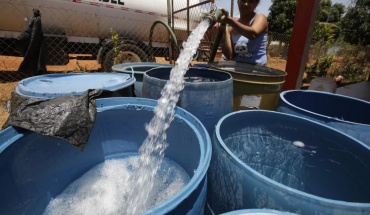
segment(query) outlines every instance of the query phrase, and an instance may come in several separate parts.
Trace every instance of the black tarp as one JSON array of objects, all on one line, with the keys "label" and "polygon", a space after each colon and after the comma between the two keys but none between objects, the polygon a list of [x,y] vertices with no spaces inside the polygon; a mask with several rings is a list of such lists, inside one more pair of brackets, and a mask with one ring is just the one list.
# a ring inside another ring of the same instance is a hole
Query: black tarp
[{"label": "black tarp", "polygon": [[39,9],[33,9],[33,16],[29,22],[25,27],[21,33],[18,38],[18,47],[21,54],[24,58],[19,67],[17,71],[31,75],[35,75],[45,73],[47,72],[46,65],[46,43],[44,39],[43,30],[42,32],[41,15]]},{"label": "black tarp", "polygon": [[119,96],[121,96],[115,92],[97,89],[95,90],[87,90],[81,95],[62,96],[51,99],[44,99],[21,96],[14,92],[10,101],[10,115],[4,125],[3,128],[10,126],[18,127],[33,131],[41,134],[62,139],[73,145],[77,146],[82,152],[87,142],[90,134],[94,126],[96,112],[95,99],[100,98]]}]

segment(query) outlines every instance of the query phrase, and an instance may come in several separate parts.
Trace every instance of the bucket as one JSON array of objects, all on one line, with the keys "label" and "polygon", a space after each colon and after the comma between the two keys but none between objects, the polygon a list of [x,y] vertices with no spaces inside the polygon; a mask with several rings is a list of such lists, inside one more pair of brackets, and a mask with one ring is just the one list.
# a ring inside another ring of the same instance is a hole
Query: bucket
[{"label": "bucket", "polygon": [[[184,79],[185,81],[184,88],[180,93],[180,97],[177,105],[187,110],[199,119],[206,128],[210,135],[213,133],[215,125],[220,118],[226,114],[232,112],[232,78],[230,74],[225,72],[204,68],[189,68],[185,75]],[[143,90],[142,94],[144,98],[157,99],[161,98],[161,91],[170,77],[171,68],[167,67],[162,67],[156,68],[150,70],[145,73],[143,81]]]},{"label": "bucket", "polygon": [[34,98],[49,99],[61,96],[74,95],[82,95],[87,89],[102,89],[114,92],[118,96],[131,97],[133,93],[130,86],[135,83],[135,79],[126,74],[118,74],[97,72],[95,73],[78,73],[56,74],[51,74],[36,76],[24,79],[19,82],[15,90],[18,95],[25,97]]},{"label": "bucket", "polygon": [[245,110],[231,113],[223,117],[218,123],[212,139],[212,158],[208,173],[209,183],[207,200],[209,207],[215,214],[244,209],[270,209],[306,215],[318,214],[353,215],[370,213],[370,147],[355,139],[334,129],[311,120],[288,114],[264,110]]},{"label": "bucket", "polygon": [[229,72],[233,78],[233,93],[234,99],[233,109],[234,111],[241,110],[260,109],[267,110],[275,110],[283,84],[285,81],[286,72],[279,70],[261,66],[231,61],[226,61],[211,63],[209,67],[216,69]]},{"label": "bucket", "polygon": [[277,107],[277,111],[300,116],[314,120],[343,132],[357,139],[370,146],[370,116],[369,112],[370,108],[370,103],[365,101],[341,95],[326,92],[306,90],[292,90],[290,91],[285,91],[280,94],[280,99]]},{"label": "bucket", "polygon": [[172,67],[172,65],[170,64],[164,64],[148,62],[137,62],[135,63],[128,63],[118,64],[113,66],[112,69],[115,72],[123,73],[132,75],[131,76],[131,77],[135,77],[136,80],[134,84],[134,92],[136,97],[142,97],[143,76],[145,72],[151,69],[164,66]]},{"label": "bucket", "polygon": [[[147,136],[145,125],[154,117],[155,100],[139,98],[116,98],[96,99],[97,111],[95,125],[85,148],[82,152],[76,147],[61,140],[36,133],[9,127],[0,132],[0,202],[1,214],[42,214],[49,202],[59,194],[71,183],[94,166],[108,160],[137,154],[139,148]],[[165,157],[180,166],[190,177],[189,182],[169,199],[150,209],[143,214],[203,214],[207,185],[206,173],[209,165],[211,153],[211,144],[209,136],[201,122],[188,112],[180,108],[176,108],[175,117],[167,132],[167,141],[169,145],[165,152]],[[103,199],[96,201],[100,204],[107,203],[108,199]],[[119,188],[113,186],[109,193]]]}]

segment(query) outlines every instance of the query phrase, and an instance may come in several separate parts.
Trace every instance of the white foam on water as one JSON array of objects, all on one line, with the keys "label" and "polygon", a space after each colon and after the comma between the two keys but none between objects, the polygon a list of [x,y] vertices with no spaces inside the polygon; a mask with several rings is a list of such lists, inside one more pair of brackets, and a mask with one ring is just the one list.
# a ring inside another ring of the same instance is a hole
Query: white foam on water
[{"label": "white foam on water", "polygon": [[[44,213],[50,215],[71,214],[101,214],[108,215],[123,214],[130,206],[127,202],[131,185],[129,181],[130,176],[140,167],[139,159],[138,155],[126,158],[109,160],[95,166],[78,179],[68,186],[63,192],[50,202]],[[190,178],[186,172],[176,163],[168,159],[164,159],[153,181],[153,188],[148,199],[148,207],[153,207],[170,198],[183,188],[188,182]]]}]

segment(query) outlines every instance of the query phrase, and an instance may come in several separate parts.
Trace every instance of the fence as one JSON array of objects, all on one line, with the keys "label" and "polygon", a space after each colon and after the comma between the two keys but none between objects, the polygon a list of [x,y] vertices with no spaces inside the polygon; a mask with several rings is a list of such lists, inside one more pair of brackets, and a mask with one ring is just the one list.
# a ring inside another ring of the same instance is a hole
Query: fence
[{"label": "fence", "polygon": [[[201,13],[210,11],[212,7],[211,1],[205,1],[201,4],[188,10],[181,10],[192,5],[187,5],[188,1],[180,0],[172,0],[172,11],[180,11],[169,17],[167,13],[167,7],[165,3],[165,11],[160,12],[156,11],[135,10],[119,6],[108,7],[100,3],[92,5],[86,0],[59,0],[65,4],[74,4],[70,8],[42,4],[36,9],[40,9],[44,36],[46,37],[48,57],[47,73],[108,71],[107,60],[101,53],[106,42],[111,42],[113,32],[117,33],[120,37],[125,39],[125,46],[123,62],[133,60],[154,61],[162,63],[172,63],[176,56],[171,38],[166,25],[153,25],[155,20],[160,20],[164,23],[170,22],[169,26],[174,32],[179,44],[186,40],[191,31],[199,22]],[[1,127],[9,115],[3,106],[10,98],[13,91],[20,80],[36,74],[17,71],[23,59],[18,50],[16,39],[27,23],[25,19],[33,16],[31,1],[12,0],[14,1],[0,1],[0,125]],[[365,65],[369,64],[369,49],[340,46],[339,50],[333,45],[318,43],[312,43],[308,58],[308,64],[312,64],[319,59],[325,57],[328,53],[332,52],[337,56],[334,61],[339,62],[351,51],[350,56],[358,56],[352,53],[362,53],[357,60]],[[269,58],[268,67],[284,70],[289,49],[290,35],[268,32],[268,49]],[[195,60],[207,62],[218,28],[209,28],[200,44],[199,54]],[[105,56],[111,50],[112,46],[106,45]],[[14,24],[8,26],[8,21]],[[102,56],[98,62],[98,56]]]},{"label": "fence", "polygon": [[[17,38],[30,20],[33,15],[33,9],[37,3],[36,9],[40,10],[42,27],[47,53],[47,73],[101,71],[109,71],[112,63],[108,57],[113,49],[112,36],[117,33],[123,43],[118,44],[121,49],[122,62],[137,61],[155,61],[163,63],[170,63],[173,45],[169,31],[165,23],[171,22],[170,26],[180,43],[186,39],[190,32],[199,22],[201,14],[211,9],[211,1],[204,1],[199,5],[169,17],[167,9],[167,0],[159,0],[140,5],[143,9],[133,9],[128,6],[107,4],[100,1],[80,0],[30,1],[14,0],[12,1],[0,1],[0,127],[4,123],[8,115],[3,106],[9,99],[18,82],[27,77],[40,74],[39,71],[18,71],[24,58],[19,51]],[[172,0],[172,10],[177,11],[192,5],[197,1]],[[202,43],[208,43],[207,33]],[[153,25],[156,20],[163,24]],[[152,4],[151,8],[145,5]]]},{"label": "fence", "polygon": [[355,46],[344,43],[338,42],[332,42],[330,43],[326,42],[321,41],[317,42],[313,42],[310,49],[307,62],[307,66],[306,70],[308,78],[305,82],[309,82],[311,78],[316,76],[325,77],[334,77],[341,76],[343,77],[342,84],[344,83],[347,84],[367,80],[369,79],[370,69],[370,46],[362,47],[364,46]]}]

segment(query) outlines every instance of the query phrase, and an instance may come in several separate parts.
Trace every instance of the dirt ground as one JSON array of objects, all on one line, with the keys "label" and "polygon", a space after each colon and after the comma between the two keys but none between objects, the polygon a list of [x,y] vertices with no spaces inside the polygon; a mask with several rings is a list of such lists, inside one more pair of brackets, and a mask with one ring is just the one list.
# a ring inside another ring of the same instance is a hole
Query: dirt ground
[{"label": "dirt ground", "polygon": [[[4,107],[7,101],[9,101],[12,93],[20,80],[22,80],[30,76],[26,74],[21,74],[17,72],[18,67],[22,60],[22,58],[18,57],[0,56],[0,131],[9,116],[9,114]],[[59,73],[76,72],[95,71],[99,71],[102,67],[94,60],[85,60],[71,59],[67,65],[59,66],[47,66],[48,73]],[[269,58],[267,66],[274,69],[285,70],[286,62],[285,60],[277,58]],[[166,63],[170,64],[170,62],[164,58],[156,58],[156,63]],[[206,64],[206,62],[191,61],[191,64]]]}]

